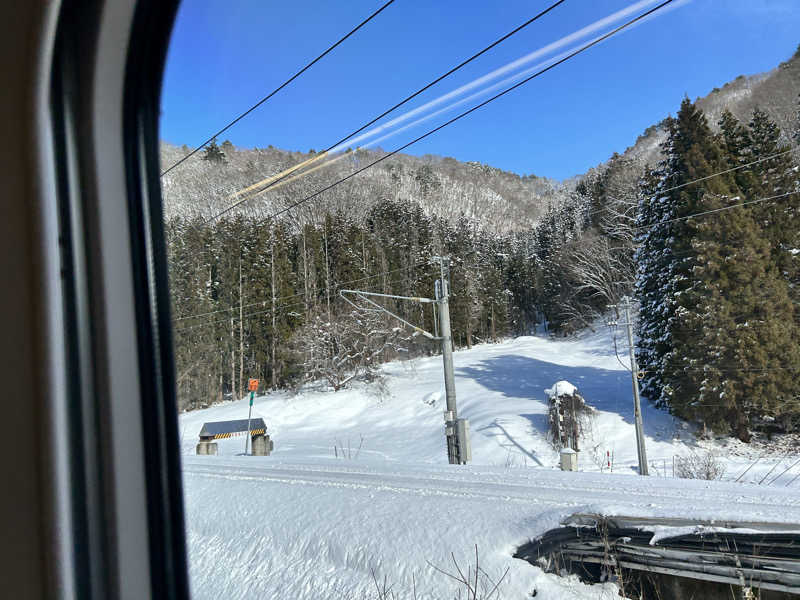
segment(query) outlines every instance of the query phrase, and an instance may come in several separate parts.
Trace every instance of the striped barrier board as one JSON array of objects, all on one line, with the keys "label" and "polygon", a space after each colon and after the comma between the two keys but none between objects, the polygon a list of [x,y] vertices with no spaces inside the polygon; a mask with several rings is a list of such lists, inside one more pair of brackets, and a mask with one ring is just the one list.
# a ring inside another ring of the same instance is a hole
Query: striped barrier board
[{"label": "striped barrier board", "polygon": [[[246,429],[245,431],[224,433],[215,434],[213,437],[206,439],[222,439],[245,436],[247,433]],[[266,431],[265,427],[260,429],[251,429],[250,432],[251,436],[260,435],[264,435]]]},{"label": "striped barrier board", "polygon": [[[223,439],[247,435],[248,431],[248,419],[236,420],[204,423],[199,435],[201,441],[209,441],[219,439]],[[253,436],[266,434],[266,424],[262,418],[255,418],[250,420],[250,435]]]}]

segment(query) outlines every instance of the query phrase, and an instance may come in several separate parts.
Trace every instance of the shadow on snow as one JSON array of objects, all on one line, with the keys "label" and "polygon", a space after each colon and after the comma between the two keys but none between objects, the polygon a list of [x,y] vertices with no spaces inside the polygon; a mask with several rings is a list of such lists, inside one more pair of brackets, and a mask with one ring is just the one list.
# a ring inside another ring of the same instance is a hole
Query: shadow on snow
[{"label": "shadow on snow", "polygon": [[[560,380],[567,380],[578,388],[578,392],[589,405],[601,411],[618,414],[627,424],[634,424],[632,392],[629,372],[584,366],[564,366],[520,355],[500,355],[482,361],[476,365],[458,368],[458,376],[471,378],[487,389],[501,393],[508,398],[539,401],[546,407],[547,398],[544,390]],[[529,420],[533,428],[543,433],[548,429],[547,414],[527,414],[522,416]],[[645,436],[654,436],[658,430],[658,423],[649,423],[645,417]],[[666,414],[642,399],[642,412]]]}]

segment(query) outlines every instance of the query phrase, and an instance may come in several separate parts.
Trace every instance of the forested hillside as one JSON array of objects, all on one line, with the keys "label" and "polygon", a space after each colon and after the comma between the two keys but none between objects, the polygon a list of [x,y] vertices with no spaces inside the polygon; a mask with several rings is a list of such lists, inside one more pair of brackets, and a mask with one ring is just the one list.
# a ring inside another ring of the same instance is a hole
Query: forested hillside
[{"label": "forested hillside", "polygon": [[[240,215],[203,224],[203,220],[172,217],[166,223],[181,408],[204,406],[230,392],[239,397],[246,377],[258,376],[274,388],[292,385],[310,377],[327,379],[336,390],[354,376],[369,376],[377,364],[391,358],[434,352],[436,344],[399,328],[392,318],[356,311],[339,296],[339,290],[349,288],[396,295],[433,297],[438,268],[430,263],[431,255],[451,255],[451,317],[455,345],[462,346],[531,332],[542,316],[536,314],[558,300],[550,269],[543,269],[553,248],[567,242],[579,231],[579,214],[565,220],[568,210],[551,211],[546,228],[501,234],[484,231],[479,222],[462,217],[453,223],[442,217],[428,217],[418,203],[383,200],[359,215],[326,211],[318,222],[301,225],[287,219],[264,223]],[[429,305],[390,300],[383,303],[402,317],[432,332],[436,328]],[[576,196],[565,205],[578,207]]]},{"label": "forested hillside", "polygon": [[[463,163],[450,158],[431,156],[420,157],[398,154],[329,190],[310,206],[292,211],[291,218],[298,223],[319,223],[319,215],[325,212],[359,214],[381,200],[410,201],[419,205],[428,216],[445,218],[452,224],[463,216],[480,222],[483,229],[500,232],[523,229],[534,224],[548,206],[560,204],[574,186],[531,175],[521,176],[478,163]],[[270,147],[265,149],[239,149],[224,141],[217,148],[220,160],[203,160],[203,155],[195,155],[162,178],[166,217],[209,217],[232,205],[231,195],[257,182],[317,156],[313,149],[306,153],[285,151]],[[358,150],[343,154],[323,166],[257,195],[236,209],[236,213],[253,218],[261,218],[325,187],[385,155],[382,150]],[[190,148],[161,143],[162,165],[171,165],[189,153]]]},{"label": "forested hillside", "polygon": [[[342,289],[360,289],[395,295],[431,297],[439,269],[429,262],[432,255],[452,256],[452,326],[457,347],[531,332],[544,323],[557,335],[592,325],[626,294],[640,302],[638,359],[644,371],[644,397],[720,433],[731,432],[746,442],[751,430],[796,431],[800,428],[800,189],[798,174],[800,134],[800,60],[797,56],[767,75],[739,79],[695,103],[685,98],[677,113],[646,132],[634,146],[568,185],[444,158],[396,156],[274,220],[267,217],[380,156],[374,152],[348,152],[341,160],[264,194],[220,218],[208,219],[231,203],[231,193],[315,155],[276,150],[239,150],[226,143],[214,144],[163,178],[181,409],[203,406],[229,395],[240,397],[247,377],[257,376],[276,388],[322,379],[338,390],[355,377],[372,378],[379,363],[393,358],[436,352],[436,345],[377,312],[358,311],[339,296]],[[384,304],[395,313],[431,332],[437,327],[429,306],[388,299]],[[189,151],[164,144],[161,158],[166,166]]]}]

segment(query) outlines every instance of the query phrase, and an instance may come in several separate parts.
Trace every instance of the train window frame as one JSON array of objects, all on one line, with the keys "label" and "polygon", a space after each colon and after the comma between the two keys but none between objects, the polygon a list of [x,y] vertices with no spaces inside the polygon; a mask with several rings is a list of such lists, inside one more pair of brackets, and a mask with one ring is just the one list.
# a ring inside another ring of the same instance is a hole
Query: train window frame
[{"label": "train window frame", "polygon": [[[49,597],[102,598],[141,597],[179,599],[189,597],[183,506],[165,250],[162,227],[158,147],[158,116],[163,69],[178,1],[174,0],[67,0],[51,9],[55,29],[48,96],[51,143],[48,157],[53,173],[53,204],[58,219],[49,237],[48,260],[58,262],[60,273],[56,293],[46,300],[56,316],[48,343],[63,369],[63,391],[48,400],[49,430],[58,433],[46,459],[54,476],[48,490],[49,545],[59,549],[47,564]],[[53,232],[59,240],[52,248]]]}]

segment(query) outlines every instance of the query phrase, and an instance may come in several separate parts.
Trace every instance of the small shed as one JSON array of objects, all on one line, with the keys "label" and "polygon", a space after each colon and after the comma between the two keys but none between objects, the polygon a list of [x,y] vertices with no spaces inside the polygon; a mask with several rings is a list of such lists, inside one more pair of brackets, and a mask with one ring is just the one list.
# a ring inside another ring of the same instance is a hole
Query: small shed
[{"label": "small shed", "polygon": [[[238,420],[234,420],[205,423],[199,434],[200,441],[210,441],[214,440],[247,435],[248,429],[248,419],[242,419]],[[249,420],[250,427],[249,430],[251,436],[262,435],[266,434],[266,424],[262,418],[254,418]]]}]

